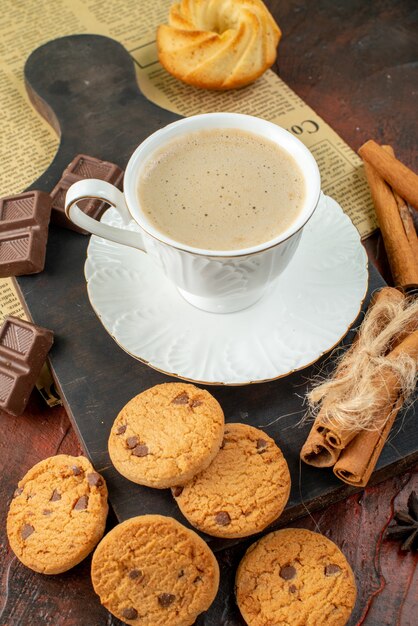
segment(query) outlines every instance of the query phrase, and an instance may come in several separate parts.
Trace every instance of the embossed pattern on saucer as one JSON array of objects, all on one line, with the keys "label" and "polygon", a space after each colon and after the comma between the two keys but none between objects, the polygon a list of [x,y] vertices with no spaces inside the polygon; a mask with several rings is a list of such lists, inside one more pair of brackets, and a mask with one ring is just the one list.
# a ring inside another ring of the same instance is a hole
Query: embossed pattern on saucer
[{"label": "embossed pattern on saucer", "polygon": [[[275,379],[311,364],[339,342],[357,316],[366,293],[368,281],[367,256],[356,229],[335,200],[323,195],[316,212],[305,227],[298,250],[287,268],[261,300],[246,310],[223,315],[204,312],[188,304],[161,271],[145,253],[93,236],[89,244],[85,272],[90,302],[106,330],[123,349],[134,357],[165,373],[196,382],[211,384],[239,385]],[[102,216],[102,221],[110,225],[140,231],[133,221],[125,227],[115,210],[111,208]]]}]

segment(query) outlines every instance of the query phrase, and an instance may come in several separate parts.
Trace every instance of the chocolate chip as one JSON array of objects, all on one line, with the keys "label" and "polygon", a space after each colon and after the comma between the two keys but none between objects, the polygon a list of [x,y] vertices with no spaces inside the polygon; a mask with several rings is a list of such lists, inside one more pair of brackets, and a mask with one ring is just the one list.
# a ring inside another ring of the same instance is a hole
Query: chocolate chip
[{"label": "chocolate chip", "polygon": [[24,525],[21,530],[21,536],[23,540],[26,540],[34,531],[35,530],[33,526],[29,524],[24,524]]},{"label": "chocolate chip", "polygon": [[183,569],[179,570],[178,574],[178,578],[179,578],[183,577],[185,573]]},{"label": "chocolate chip", "polygon": [[163,593],[158,596],[158,602],[160,606],[165,608],[169,606],[173,603],[175,599],[175,595],[167,593]]},{"label": "chocolate chip", "polygon": [[291,565],[287,565],[287,566],[282,567],[279,576],[285,580],[290,580],[294,578],[295,578],[297,573],[295,568]]},{"label": "chocolate chip", "polygon": [[119,425],[116,431],[116,434],[119,435],[124,434],[126,430],[127,426],[125,425]]},{"label": "chocolate chip", "polygon": [[189,402],[189,397],[187,393],[186,392],[182,392],[182,393],[175,397],[171,402],[171,404],[180,405],[187,405]]},{"label": "chocolate chip", "polygon": [[143,579],[144,576],[142,571],[138,569],[132,569],[128,574],[129,578],[133,580],[136,580],[140,578]]},{"label": "chocolate chip", "polygon": [[148,447],[144,444],[139,444],[141,445],[137,445],[132,451],[132,455],[139,457],[144,457],[148,455],[149,451]]},{"label": "chocolate chip", "polygon": [[100,486],[103,484],[103,480],[101,476],[96,472],[94,472],[87,475],[87,480],[89,485],[92,486]]},{"label": "chocolate chip", "polygon": [[122,616],[127,619],[132,620],[136,619],[138,617],[138,613],[136,609],[132,607],[129,607],[122,610]]},{"label": "chocolate chip", "polygon": [[264,452],[268,444],[269,443],[265,440],[260,438],[260,439],[257,440],[256,445],[257,450],[259,450],[261,454],[262,453]]},{"label": "chocolate chip", "polygon": [[61,495],[58,491],[57,489],[54,489],[51,496],[50,501],[57,501],[61,500]]},{"label": "chocolate chip", "polygon": [[42,511],[42,514],[46,516],[48,516],[52,514],[52,510],[51,510],[46,509]]},{"label": "chocolate chip", "polygon": [[126,446],[130,449],[132,449],[136,447],[139,443],[139,441],[137,437],[135,436],[131,437],[128,437],[126,440]]},{"label": "chocolate chip", "polygon": [[86,510],[88,506],[88,500],[89,500],[88,496],[84,495],[79,498],[73,507],[73,509],[77,511]]},{"label": "chocolate chip", "polygon": [[192,399],[191,405],[190,403],[191,408],[195,408],[202,405],[203,403],[202,401],[198,399],[194,399],[193,401]]},{"label": "chocolate chip", "polygon": [[290,594],[291,592],[292,594],[297,592],[297,587],[294,585],[290,585],[289,590]]},{"label": "chocolate chip", "polygon": [[77,466],[72,466],[72,468],[71,468],[73,472],[74,476],[77,476],[83,473],[83,471],[81,467]]},{"label": "chocolate chip", "polygon": [[14,492],[13,496],[14,498],[17,497],[23,493],[23,488],[17,488]]},{"label": "chocolate chip", "polygon": [[325,568],[324,570],[325,576],[330,576],[338,574],[341,572],[341,569],[338,565],[334,564],[328,564]]},{"label": "chocolate chip", "polygon": [[171,490],[174,497],[179,497],[183,491],[184,488],[181,486],[176,486],[171,489]]},{"label": "chocolate chip", "polygon": [[226,526],[230,524],[231,520],[230,516],[227,512],[223,511],[219,511],[215,516],[215,520],[218,525],[222,526]]}]

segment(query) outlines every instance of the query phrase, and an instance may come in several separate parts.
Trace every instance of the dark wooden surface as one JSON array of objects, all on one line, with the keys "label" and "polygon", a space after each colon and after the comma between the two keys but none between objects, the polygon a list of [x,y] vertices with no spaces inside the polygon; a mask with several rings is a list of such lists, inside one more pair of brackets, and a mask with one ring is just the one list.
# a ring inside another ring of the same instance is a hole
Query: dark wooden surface
[{"label": "dark wooden surface", "polygon": [[[417,169],[414,87],[417,83],[417,73],[413,2],[341,2],[285,2],[269,3],[285,34],[280,50],[278,67],[282,77],[355,148],[369,137],[392,144],[403,161]],[[382,533],[392,515],[392,499],[404,503],[411,488],[418,489],[418,474],[416,470],[365,491],[313,516],[320,530],[337,542],[347,555],[355,571],[359,589],[359,598],[350,624],[364,623],[368,626],[392,625],[411,626],[416,623],[417,582],[416,555],[401,556],[396,544],[382,541]],[[41,624],[94,626],[117,623],[100,606],[90,586],[88,560],[65,575],[47,578],[28,571],[12,556],[2,533],[0,624],[17,625]],[[19,478],[34,462],[59,451],[77,453],[78,443],[62,408],[46,411],[35,395],[28,410],[21,419],[0,415],[1,440],[0,461],[3,467],[1,529],[4,534],[5,507]],[[211,626],[239,624],[231,595],[224,596],[231,587],[234,565],[244,550],[244,546],[219,553],[224,576],[220,599],[212,621],[200,621]],[[383,259],[380,240],[376,237],[367,247]],[[316,528],[310,517],[296,523],[309,528]],[[61,262],[65,264],[65,249]],[[67,301],[71,301],[71,289]]]},{"label": "dark wooden surface", "polygon": [[[107,445],[110,430],[116,416],[129,399],[151,386],[167,381],[168,377],[133,359],[121,349],[106,332],[89,304],[83,270],[88,238],[59,227],[50,227],[45,268],[39,275],[19,277],[18,281],[32,319],[40,325],[54,330],[55,342],[50,354],[51,363],[61,395],[84,448],[97,470],[105,476],[108,485],[110,502],[119,521],[145,513],[159,513],[172,516],[188,525],[168,490],[149,489],[128,481],[117,472],[110,461]],[[176,118],[172,114],[160,109],[145,99],[136,86],[133,62],[121,45],[105,37],[76,35],[47,43],[32,53],[25,66],[25,80],[33,102],[61,131],[60,145],[52,165],[32,186],[46,191],[56,184],[63,170],[74,154],[86,152],[124,167],[131,153],[143,137]],[[303,400],[309,380],[329,363],[326,357],[308,368],[271,383],[233,387],[209,388],[223,408],[227,422],[244,422],[264,429],[280,446],[288,462],[292,480],[292,490],[285,512],[272,527],[283,524],[301,515],[307,507],[312,511],[354,492],[335,478],[331,471],[321,471],[308,466],[300,467],[299,452],[311,426],[295,427],[305,412]],[[411,407],[408,412],[400,414],[392,446],[385,446],[373,478],[376,482],[401,471],[418,460],[418,433],[414,425],[415,411]],[[376,271],[371,267],[366,306],[372,292],[383,284]],[[225,547],[226,543],[207,538],[215,550]],[[67,306],[69,293],[71,305]]]}]

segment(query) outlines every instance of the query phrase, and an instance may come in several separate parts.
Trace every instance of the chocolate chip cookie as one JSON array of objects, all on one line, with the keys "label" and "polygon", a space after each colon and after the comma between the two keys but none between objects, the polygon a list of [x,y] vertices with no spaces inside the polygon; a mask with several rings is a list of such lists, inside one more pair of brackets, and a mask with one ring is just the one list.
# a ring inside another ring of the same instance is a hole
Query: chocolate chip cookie
[{"label": "chocolate chip cookie", "polygon": [[116,469],[124,476],[134,482],[156,488],[164,488],[186,483],[197,473],[208,466],[219,450],[222,440],[224,428],[224,414],[219,404],[211,394],[190,384],[180,383],[167,383],[155,386],[136,396],[125,405],[117,417],[111,430],[108,445],[110,457]]},{"label": "chocolate chip cookie", "polygon": [[191,626],[200,613],[208,609],[215,597],[219,583],[219,568],[215,557],[204,541],[195,533],[171,518],[158,515],[144,515],[127,520],[110,531],[99,544],[93,556],[92,565],[92,580],[94,588],[104,606],[114,615],[126,623],[141,626]]},{"label": "chocolate chip cookie", "polygon": [[219,537],[231,538],[244,537],[260,531],[279,517],[289,497],[291,480],[286,460],[273,439],[260,430],[251,426],[237,423],[228,423],[225,427],[224,437],[220,451],[208,468],[197,475],[186,486],[176,486],[172,492],[182,512],[191,524],[206,533]]},{"label": "chocolate chip cookie", "polygon": [[74,457],[66,455],[58,455],[43,460],[31,468],[19,483],[10,506],[7,521],[7,532],[11,548],[21,562],[35,571],[46,574],[57,574],[68,570],[84,559],[92,550],[103,535],[108,511],[107,496],[107,488],[103,477],[95,471],[93,467],[85,457]]},{"label": "chocolate chip cookie", "polygon": [[304,529],[284,529],[269,534],[251,546],[247,551],[238,568],[236,579],[236,597],[239,608],[248,626],[264,626],[268,624],[279,624],[285,626],[343,626],[348,620],[356,601],[356,587],[353,573],[345,557],[336,545],[324,536]]}]

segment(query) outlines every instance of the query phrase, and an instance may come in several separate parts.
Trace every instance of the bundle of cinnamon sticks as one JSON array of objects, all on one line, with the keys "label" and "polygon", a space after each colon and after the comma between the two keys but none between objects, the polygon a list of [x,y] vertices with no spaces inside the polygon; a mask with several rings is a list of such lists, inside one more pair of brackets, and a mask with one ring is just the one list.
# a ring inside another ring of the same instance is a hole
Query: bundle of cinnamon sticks
[{"label": "bundle of cinnamon sticks", "polygon": [[300,453],[301,458],[305,463],[318,467],[333,467],[334,474],[346,483],[359,487],[366,485],[373,471],[397,414],[406,399],[414,390],[418,368],[418,302],[406,297],[395,288],[386,287],[376,294],[353,343],[339,363],[332,378],[313,389],[309,397],[313,405],[318,404],[320,408],[309,435]]},{"label": "bundle of cinnamon sticks", "polygon": [[418,240],[412,217],[407,202],[418,211],[418,176],[395,157],[394,152],[391,146],[381,146],[372,140],[368,140],[358,151],[364,162],[365,174],[369,184],[378,222],[382,235],[395,286],[405,289],[418,287]]},{"label": "bundle of cinnamon sticks", "polygon": [[394,282],[400,290],[389,287],[382,289],[372,300],[370,307],[353,343],[339,363],[332,377],[312,390],[308,397],[312,410],[318,410],[313,426],[300,454],[305,463],[319,467],[333,467],[334,474],[346,483],[359,487],[367,485],[398,412],[415,388],[418,368],[418,299],[407,298],[402,292],[410,288],[418,288],[418,238],[408,203],[418,210],[418,176],[398,160],[390,146],[380,146],[371,139],[359,149],[364,165]]}]

